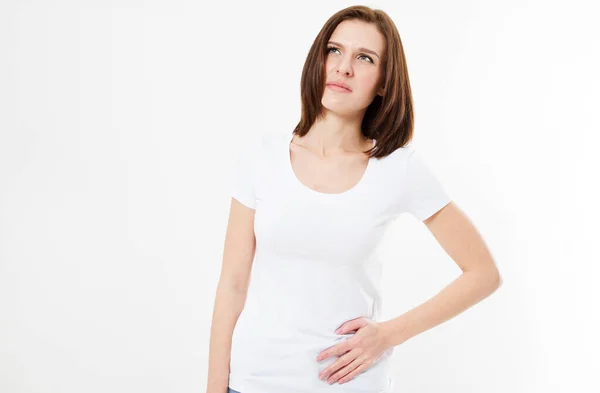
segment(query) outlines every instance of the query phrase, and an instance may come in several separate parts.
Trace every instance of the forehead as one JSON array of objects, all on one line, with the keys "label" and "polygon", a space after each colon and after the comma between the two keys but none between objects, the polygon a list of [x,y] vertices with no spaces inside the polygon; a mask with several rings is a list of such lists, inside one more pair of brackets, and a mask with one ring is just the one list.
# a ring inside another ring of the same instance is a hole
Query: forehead
[{"label": "forehead", "polygon": [[345,20],[338,25],[331,36],[330,40],[338,42],[345,46],[356,47],[363,47],[374,50],[378,53],[383,53],[385,46],[385,38],[374,24],[365,22],[358,20]]}]

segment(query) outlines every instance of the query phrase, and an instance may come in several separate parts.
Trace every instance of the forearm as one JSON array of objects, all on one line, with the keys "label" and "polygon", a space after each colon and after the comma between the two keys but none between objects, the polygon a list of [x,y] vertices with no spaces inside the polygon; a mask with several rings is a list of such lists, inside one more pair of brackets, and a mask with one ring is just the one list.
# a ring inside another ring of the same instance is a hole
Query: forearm
[{"label": "forearm", "polygon": [[218,285],[216,293],[210,336],[208,367],[207,389],[207,393],[226,393],[229,380],[229,371],[232,337],[234,329],[240,314],[243,310],[246,298],[246,291],[236,290],[234,286],[221,279]]},{"label": "forearm", "polygon": [[474,271],[466,271],[426,302],[393,319],[381,323],[387,329],[391,347],[395,346],[456,316],[493,293],[499,286],[501,281],[497,272]]}]

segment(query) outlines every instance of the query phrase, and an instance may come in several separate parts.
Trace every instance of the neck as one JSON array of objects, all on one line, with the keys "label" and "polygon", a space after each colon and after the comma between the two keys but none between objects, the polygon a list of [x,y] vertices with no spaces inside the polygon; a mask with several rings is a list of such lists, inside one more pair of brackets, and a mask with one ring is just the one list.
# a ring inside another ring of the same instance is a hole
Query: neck
[{"label": "neck", "polygon": [[307,134],[303,138],[306,144],[325,155],[347,152],[362,152],[370,147],[368,140],[363,134],[361,128],[362,116],[351,119],[340,117],[328,110],[325,116],[314,123]]}]

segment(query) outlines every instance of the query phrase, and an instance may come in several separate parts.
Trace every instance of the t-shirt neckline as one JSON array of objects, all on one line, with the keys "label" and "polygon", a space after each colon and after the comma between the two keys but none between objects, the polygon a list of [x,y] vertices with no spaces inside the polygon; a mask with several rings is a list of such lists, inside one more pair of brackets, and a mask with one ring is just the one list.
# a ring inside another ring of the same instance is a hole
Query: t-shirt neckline
[{"label": "t-shirt neckline", "polygon": [[[284,151],[286,153],[285,158],[285,166],[287,170],[286,172],[290,175],[292,181],[300,188],[319,197],[326,198],[333,198],[345,196],[353,193],[360,189],[362,185],[366,182],[369,173],[373,164],[374,157],[369,157],[366,168],[357,183],[347,190],[337,193],[322,192],[307,186],[299,179],[294,170],[291,159],[290,143],[292,142],[294,134],[290,137],[286,134],[284,141],[285,148]],[[378,142],[373,138],[374,143],[373,146]]]}]

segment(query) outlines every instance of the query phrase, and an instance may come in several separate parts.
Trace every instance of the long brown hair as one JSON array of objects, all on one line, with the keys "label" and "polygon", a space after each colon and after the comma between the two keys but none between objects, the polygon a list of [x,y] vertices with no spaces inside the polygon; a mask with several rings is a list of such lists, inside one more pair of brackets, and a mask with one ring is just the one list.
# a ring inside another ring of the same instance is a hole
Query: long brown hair
[{"label": "long brown hair", "polygon": [[370,8],[366,6],[359,5],[346,8],[336,13],[328,19],[314,41],[307,56],[302,73],[301,84],[301,92],[302,112],[300,121],[292,132],[300,136],[306,135],[314,123],[323,114],[323,107],[321,103],[325,81],[324,68],[328,41],[339,23],[353,19],[375,24],[386,40],[386,53],[384,62],[384,91],[383,96],[376,95],[373,101],[366,110],[362,123],[362,132],[368,138],[377,140],[376,146],[367,151],[370,157],[384,157],[410,142],[413,135],[414,119],[412,95],[404,52],[400,36],[393,21],[384,11]]}]

